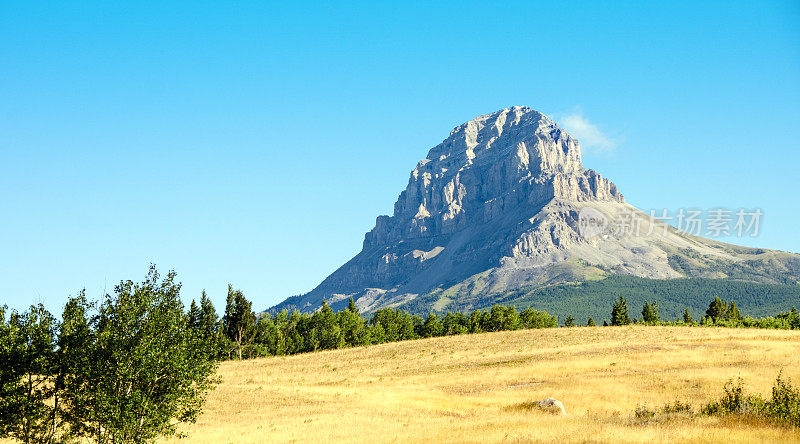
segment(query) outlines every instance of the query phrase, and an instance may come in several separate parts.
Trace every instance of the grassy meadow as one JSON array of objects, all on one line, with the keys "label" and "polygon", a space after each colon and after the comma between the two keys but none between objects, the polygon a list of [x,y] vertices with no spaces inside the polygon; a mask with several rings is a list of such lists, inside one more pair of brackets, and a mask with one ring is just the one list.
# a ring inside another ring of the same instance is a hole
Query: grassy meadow
[{"label": "grassy meadow", "polygon": [[[676,400],[688,401],[695,407],[721,396],[723,384],[730,378],[742,377],[749,391],[767,396],[780,369],[796,384],[800,381],[800,332],[779,330],[632,326],[624,327],[585,327],[514,331],[434,338],[282,357],[223,362],[218,370],[223,382],[209,396],[205,411],[196,424],[183,428],[190,438],[168,442],[238,443],[243,442],[525,442],[548,441],[587,442],[773,442],[800,441],[800,430],[775,426],[765,421],[742,422],[718,417],[681,417],[642,424],[632,414],[638,405],[657,407]],[[551,396],[562,401],[568,413],[564,418],[526,409],[525,403]]]}]

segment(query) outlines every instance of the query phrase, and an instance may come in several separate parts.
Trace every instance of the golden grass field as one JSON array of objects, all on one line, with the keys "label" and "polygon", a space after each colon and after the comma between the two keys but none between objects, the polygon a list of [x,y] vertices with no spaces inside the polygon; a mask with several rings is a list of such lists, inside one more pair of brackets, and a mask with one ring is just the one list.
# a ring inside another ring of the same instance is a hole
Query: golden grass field
[{"label": "golden grass field", "polygon": [[[642,425],[633,419],[633,410],[641,403],[654,408],[675,400],[688,401],[695,406],[720,397],[723,384],[730,378],[742,377],[750,391],[768,395],[778,371],[800,384],[800,332],[746,329],[632,326],[628,327],[587,327],[516,331],[427,339],[291,356],[222,363],[218,371],[224,381],[209,396],[205,412],[196,424],[184,428],[190,438],[168,442],[218,443],[263,442],[337,443],[342,442],[676,442],[800,442],[800,430],[777,427],[765,422],[743,423],[718,417],[686,417]],[[562,417],[519,408],[520,403],[550,396],[563,401],[568,416]]]}]

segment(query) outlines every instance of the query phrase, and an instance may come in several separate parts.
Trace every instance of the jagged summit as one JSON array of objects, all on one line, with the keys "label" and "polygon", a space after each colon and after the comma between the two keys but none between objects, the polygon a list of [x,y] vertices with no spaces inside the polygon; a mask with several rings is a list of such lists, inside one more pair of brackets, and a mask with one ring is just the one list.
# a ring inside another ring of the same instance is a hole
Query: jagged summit
[{"label": "jagged summit", "polygon": [[408,186],[400,195],[394,207],[394,216],[378,216],[375,228],[365,236],[364,247],[385,244],[405,238],[427,237],[452,233],[469,225],[484,223],[501,213],[515,207],[536,205],[555,197],[579,200],[624,200],[613,184],[593,171],[583,169],[579,143],[544,115],[527,107],[513,107],[478,117],[455,128],[447,139],[433,148],[411,173]]},{"label": "jagged summit", "polygon": [[[335,304],[353,296],[359,310],[369,312],[381,307],[402,305],[423,295],[442,294],[434,309],[445,309],[448,302],[458,298],[460,307],[471,307],[509,289],[578,281],[610,274],[627,274],[652,278],[676,278],[692,273],[707,276],[708,264],[741,262],[752,251],[716,242],[687,235],[672,228],[650,229],[646,220],[641,228],[648,234],[635,237],[620,233],[588,238],[580,234],[579,217],[588,207],[596,216],[610,220],[622,212],[642,212],[627,204],[613,183],[596,172],[582,167],[580,143],[545,115],[527,107],[515,106],[477,117],[454,128],[446,139],[432,148],[411,172],[408,184],[395,203],[392,215],[377,216],[375,227],[365,235],[362,251],[305,295],[291,298],[275,307],[314,311],[324,299]],[[676,267],[676,258],[691,258],[692,267]]]}]

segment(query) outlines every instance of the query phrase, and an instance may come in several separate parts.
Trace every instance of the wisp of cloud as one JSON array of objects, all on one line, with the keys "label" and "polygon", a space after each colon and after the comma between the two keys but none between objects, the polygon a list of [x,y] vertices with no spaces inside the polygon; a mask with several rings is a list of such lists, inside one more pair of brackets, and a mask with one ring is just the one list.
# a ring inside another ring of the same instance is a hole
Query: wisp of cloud
[{"label": "wisp of cloud", "polygon": [[583,148],[590,149],[596,152],[609,152],[616,148],[617,142],[609,137],[587,119],[579,112],[566,115],[559,120],[559,125],[580,142]]}]

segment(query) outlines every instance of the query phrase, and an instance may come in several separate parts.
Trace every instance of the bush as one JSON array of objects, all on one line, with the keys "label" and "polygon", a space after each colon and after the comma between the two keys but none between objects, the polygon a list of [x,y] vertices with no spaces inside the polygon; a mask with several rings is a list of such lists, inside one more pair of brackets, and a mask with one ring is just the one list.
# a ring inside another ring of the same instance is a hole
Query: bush
[{"label": "bush", "polygon": [[790,381],[783,380],[781,374],[779,374],[773,387],[772,392],[772,398],[770,402],[766,404],[765,408],[767,415],[783,423],[797,427],[800,427],[800,390],[792,386]]},{"label": "bush", "polygon": [[725,384],[723,397],[719,400],[709,403],[702,408],[701,414],[708,415],[727,415],[758,416],[773,420],[783,425],[800,427],[800,390],[791,385],[791,381],[785,381],[780,373],[772,389],[772,398],[768,401],[757,395],[745,393],[742,380],[738,379],[735,385],[731,379]]},{"label": "bush", "polygon": [[677,400],[671,404],[665,404],[662,408],[662,414],[693,414],[693,409],[690,403],[685,403]]}]

